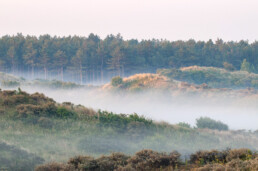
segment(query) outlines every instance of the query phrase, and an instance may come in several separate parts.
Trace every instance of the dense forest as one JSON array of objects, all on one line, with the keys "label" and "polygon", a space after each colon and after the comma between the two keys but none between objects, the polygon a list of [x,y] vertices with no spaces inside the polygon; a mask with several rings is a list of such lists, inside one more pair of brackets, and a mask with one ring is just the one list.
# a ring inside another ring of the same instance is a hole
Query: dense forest
[{"label": "dense forest", "polygon": [[120,34],[116,35],[109,35],[102,40],[98,35],[91,34],[87,37],[72,36],[64,37],[52,37],[49,35],[43,35],[38,37],[34,36],[23,36],[21,33],[14,36],[2,36],[0,39],[0,71],[10,73],[28,78],[36,78],[65,80],[81,83],[102,83],[108,80],[115,75],[126,76],[141,72],[156,72],[156,69],[165,68],[176,68],[195,65],[202,66],[224,67],[232,70],[235,69],[240,70],[242,63],[249,64],[241,68],[249,67],[253,73],[258,69],[258,42],[248,43],[248,41],[230,42],[225,42],[219,39],[214,42],[212,40],[206,41],[196,41],[191,39],[187,41],[147,40],[138,40],[134,39],[128,40],[124,40]]}]

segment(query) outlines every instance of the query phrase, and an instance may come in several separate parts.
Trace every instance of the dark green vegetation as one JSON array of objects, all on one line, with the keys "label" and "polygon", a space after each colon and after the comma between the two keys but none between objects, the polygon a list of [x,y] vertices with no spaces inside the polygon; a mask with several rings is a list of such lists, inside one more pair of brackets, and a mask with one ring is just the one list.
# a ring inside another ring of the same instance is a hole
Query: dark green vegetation
[{"label": "dark green vegetation", "polygon": [[258,74],[251,73],[240,71],[228,71],[224,69],[216,68],[212,67],[208,67],[190,66],[192,67],[188,67],[177,69],[161,69],[157,71],[158,74],[166,76],[171,79],[173,79],[190,83],[198,84],[202,84],[204,83],[208,85],[209,87],[220,88],[248,88],[246,87],[258,88]]},{"label": "dark green vegetation", "polygon": [[225,124],[219,121],[216,121],[210,118],[206,117],[202,117],[196,120],[197,122],[196,124],[198,128],[207,128],[211,129],[224,130],[228,130],[228,126]]},{"label": "dark green vegetation", "polygon": [[92,157],[88,156],[78,156],[70,159],[67,163],[63,164],[59,163],[51,163],[39,166],[36,169],[36,171],[78,171],[76,170],[85,171],[114,171],[112,170],[121,171],[130,171],[161,170],[169,171],[172,170],[216,170],[218,169],[222,171],[230,169],[231,170],[258,170],[258,155],[247,149],[236,149],[234,150],[229,150],[219,151],[215,150],[209,151],[199,151],[191,155],[189,160],[182,161],[179,153],[175,151],[168,154],[166,153],[161,153],[150,150],[143,150],[136,153],[132,156],[128,156],[121,153],[114,153],[108,156],[102,156],[96,159]]},{"label": "dark green vegetation", "polygon": [[[129,40],[125,40],[119,35],[108,35],[104,40],[100,39],[97,35],[91,34],[87,37],[70,36],[68,37],[52,37],[48,35],[43,35],[38,37],[30,36],[24,37],[21,33],[14,36],[2,36],[0,39],[0,71],[16,74],[19,73],[25,77],[36,78],[55,78],[62,80],[67,78],[71,81],[82,83],[101,82],[106,78],[110,79],[113,76],[118,75],[123,76],[128,74],[132,74],[146,72],[154,72],[160,68],[176,68],[195,65],[202,66],[224,67],[229,70],[238,70],[242,69],[252,72],[257,72],[258,64],[258,42],[250,43],[246,41],[232,42],[224,42],[220,39],[214,42],[210,40],[206,42],[193,40],[183,41],[149,40],[138,41],[133,39]],[[245,59],[248,64],[242,65]]]},{"label": "dark green vegetation", "polygon": [[22,150],[10,145],[8,145],[5,143],[0,143],[0,170],[6,170],[25,171],[30,171],[34,170],[35,166],[36,166],[43,163],[44,161],[45,160],[33,154],[31,154],[23,150]]}]

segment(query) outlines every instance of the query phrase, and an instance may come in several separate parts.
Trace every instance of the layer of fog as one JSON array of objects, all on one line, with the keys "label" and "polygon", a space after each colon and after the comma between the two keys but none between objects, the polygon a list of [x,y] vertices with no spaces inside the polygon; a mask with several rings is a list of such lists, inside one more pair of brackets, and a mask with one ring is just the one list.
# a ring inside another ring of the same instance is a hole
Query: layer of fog
[{"label": "layer of fog", "polygon": [[202,116],[206,116],[216,120],[220,120],[230,126],[228,127],[235,130],[239,129],[254,130],[258,130],[258,113],[257,115],[258,107],[247,100],[245,105],[241,99],[227,98],[218,96],[217,98],[209,98],[194,96],[196,97],[173,97],[160,93],[148,92],[136,94],[137,93],[111,93],[100,89],[86,90],[82,89],[66,90],[52,90],[33,87],[33,88],[24,87],[23,89],[29,93],[40,92],[52,98],[59,103],[66,102],[71,102],[75,104],[80,104],[98,110],[98,109],[111,111],[115,113],[123,113],[127,114],[136,113],[157,121],[164,121],[173,124],[181,122],[186,122],[195,127],[196,119]]}]

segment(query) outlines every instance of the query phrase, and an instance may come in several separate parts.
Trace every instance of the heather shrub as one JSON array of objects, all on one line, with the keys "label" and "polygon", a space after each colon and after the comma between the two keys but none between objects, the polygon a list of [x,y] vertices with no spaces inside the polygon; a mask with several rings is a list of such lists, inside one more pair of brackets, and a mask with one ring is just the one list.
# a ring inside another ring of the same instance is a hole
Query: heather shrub
[{"label": "heather shrub", "polygon": [[112,171],[118,168],[119,167],[127,165],[127,161],[129,157],[121,153],[112,153],[111,155],[107,156],[102,156],[96,159],[92,158],[94,157],[84,156],[79,156],[72,158],[68,161],[68,165],[72,166],[75,169],[80,170],[84,170],[103,171]]},{"label": "heather shrub", "polygon": [[199,151],[195,153],[190,155],[190,162],[192,163],[199,164],[203,165],[209,163],[224,163],[226,162],[226,158],[228,153],[227,151],[221,151],[213,150],[211,151]]},{"label": "heather shrub", "polygon": [[69,159],[68,164],[69,165],[73,166],[76,170],[95,170],[99,168],[96,161],[93,157],[87,156],[76,156],[76,157]]},{"label": "heather shrub", "polygon": [[75,171],[75,168],[71,165],[64,164],[58,163],[47,163],[49,164],[40,165],[35,168],[35,171]]},{"label": "heather shrub", "polygon": [[108,171],[112,171],[116,169],[120,166],[124,166],[127,165],[127,161],[129,157],[130,156],[127,156],[121,153],[113,153],[109,156],[103,156],[97,159],[96,160],[98,164],[99,168],[99,170]]},{"label": "heather shrub", "polygon": [[18,117],[38,116],[60,116],[57,112],[57,108],[54,103],[49,102],[47,103],[42,105],[24,104],[18,105],[16,108],[17,114],[18,112]]},{"label": "heather shrub", "polygon": [[79,117],[84,117],[89,118],[97,115],[97,112],[94,110],[90,108],[87,108],[81,105],[76,105],[78,106],[73,107],[73,109],[77,114]]},{"label": "heather shrub", "polygon": [[180,154],[176,152],[173,152],[169,154],[155,152],[151,150],[143,150],[139,152],[138,152],[128,160],[128,164],[132,166],[132,168],[136,169],[137,170],[148,170],[164,168],[165,168],[169,166],[175,167],[174,168],[180,164]]},{"label": "heather shrub", "polygon": [[33,93],[35,94],[31,94],[30,97],[30,103],[35,104],[40,104],[49,103],[47,102],[55,103],[55,101],[51,98],[46,97],[44,94],[40,93]]},{"label": "heather shrub", "polygon": [[234,150],[216,151],[218,150],[204,151],[199,151],[195,153],[190,155],[190,162],[192,163],[204,165],[204,164],[213,163],[226,163],[236,159],[243,160],[249,160],[255,158],[255,155],[248,149],[232,149]]},{"label": "heather shrub", "polygon": [[232,171],[235,170],[250,170],[253,169],[248,166],[248,162],[246,162],[242,160],[238,159],[233,159],[235,160],[232,160],[226,164],[226,170]]},{"label": "heather shrub", "polygon": [[201,117],[197,119],[196,120],[196,124],[198,128],[206,128],[211,129],[224,130],[228,130],[228,125],[225,124],[219,121],[214,120],[208,117]]},{"label": "heather shrub", "polygon": [[221,165],[223,164],[213,163],[215,164],[208,164],[203,166],[196,169],[198,171],[225,171],[225,166]]},{"label": "heather shrub", "polygon": [[41,114],[43,110],[41,106],[29,104],[20,104],[22,105],[18,105],[16,108],[16,109],[18,113],[19,117],[27,117],[29,115],[34,115],[39,116],[39,114]]},{"label": "heather shrub", "polygon": [[243,148],[241,149],[235,149],[229,150],[228,154],[226,158],[227,161],[230,161],[234,159],[248,160],[253,158],[254,156],[251,150]]}]

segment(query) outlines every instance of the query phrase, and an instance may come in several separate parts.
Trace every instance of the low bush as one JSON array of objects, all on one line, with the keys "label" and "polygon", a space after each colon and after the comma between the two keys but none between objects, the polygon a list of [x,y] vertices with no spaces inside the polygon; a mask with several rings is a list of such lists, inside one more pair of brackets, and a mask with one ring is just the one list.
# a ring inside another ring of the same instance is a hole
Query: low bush
[{"label": "low bush", "polygon": [[248,160],[254,158],[254,155],[251,150],[243,148],[241,149],[234,149],[229,151],[226,159],[228,160],[226,161],[230,161],[234,159]]},{"label": "low bush", "polygon": [[117,77],[113,77],[111,81],[111,85],[115,87],[116,87],[122,84],[123,83],[123,79],[119,76],[115,76]]},{"label": "low bush", "polygon": [[187,123],[183,122],[181,122],[177,124],[178,126],[186,128],[191,128],[191,125]]},{"label": "low bush", "polygon": [[40,165],[35,168],[35,171],[75,171],[75,168],[71,165],[64,164],[58,163],[47,163],[49,164]]},{"label": "low bush", "polygon": [[67,108],[60,106],[62,107],[58,107],[56,111],[56,116],[62,118],[68,118],[72,117],[76,115],[75,112],[72,111],[67,109]]},{"label": "low bush", "polygon": [[217,121],[207,117],[201,117],[197,119],[196,120],[196,126],[199,128],[206,128],[210,129],[223,130],[228,130],[228,125],[225,124],[219,121]]},{"label": "low bush", "polygon": [[149,170],[167,168],[165,167],[171,166],[174,168],[176,168],[180,163],[180,154],[177,152],[173,152],[169,154],[155,152],[151,150],[143,150],[139,152],[138,152],[128,160],[128,164],[132,166],[131,167],[137,170]]},{"label": "low bush", "polygon": [[222,151],[213,150],[209,151],[199,151],[193,154],[191,154],[190,158],[190,162],[196,164],[205,165],[203,164],[216,163],[220,163],[224,164],[236,159],[245,161],[246,160],[254,159],[256,156],[251,150],[242,148],[244,149],[236,149],[230,150],[230,149]]},{"label": "low bush", "polygon": [[221,151],[214,150],[210,151],[199,151],[193,154],[191,154],[190,158],[190,162],[192,163],[204,165],[205,164],[212,163],[216,162],[214,163],[225,163],[226,161],[226,160],[228,153],[227,151]]}]

